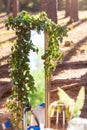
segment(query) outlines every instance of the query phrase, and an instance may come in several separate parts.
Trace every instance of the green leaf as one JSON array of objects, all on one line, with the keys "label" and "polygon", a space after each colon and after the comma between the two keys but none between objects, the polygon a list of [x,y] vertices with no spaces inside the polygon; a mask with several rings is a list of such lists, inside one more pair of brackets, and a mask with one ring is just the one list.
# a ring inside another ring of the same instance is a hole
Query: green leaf
[{"label": "green leaf", "polygon": [[64,90],[58,87],[58,91],[59,101],[60,99],[61,103],[64,103],[66,107],[68,107],[70,103],[71,104],[73,101],[72,97],[71,99],[70,97]]},{"label": "green leaf", "polygon": [[84,105],[85,97],[85,88],[83,87],[82,86],[77,97],[77,99],[75,105],[75,110],[73,111],[77,112],[82,109],[83,105]]},{"label": "green leaf", "polygon": [[61,113],[61,108],[59,104],[57,107],[58,113]]}]

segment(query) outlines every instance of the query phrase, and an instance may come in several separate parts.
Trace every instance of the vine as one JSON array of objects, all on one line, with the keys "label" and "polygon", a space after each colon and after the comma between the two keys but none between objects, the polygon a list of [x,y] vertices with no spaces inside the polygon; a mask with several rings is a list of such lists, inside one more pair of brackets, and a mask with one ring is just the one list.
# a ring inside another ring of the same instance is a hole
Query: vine
[{"label": "vine", "polygon": [[[6,23],[6,26],[9,31],[10,28],[16,32],[17,38],[16,42],[12,48],[11,63],[11,73],[10,73],[12,80],[13,84],[12,91],[13,92],[9,101],[8,106],[15,115],[15,121],[19,122],[18,121],[17,119],[18,115],[20,118],[20,114],[22,110],[21,108],[24,108],[27,102],[29,102],[29,94],[30,92],[34,92],[36,89],[34,86],[34,79],[31,74],[30,71],[30,61],[29,57],[31,49],[34,52],[38,53],[38,49],[33,43],[31,39],[31,31],[36,29],[37,33],[41,33],[39,32],[42,31],[45,33],[47,33],[49,38],[48,43],[48,50],[46,50],[44,55],[42,57],[43,61],[44,59],[44,64],[46,75],[47,77],[51,76],[51,70],[56,68],[56,66],[55,61],[57,60],[61,61],[62,57],[62,54],[59,49],[59,43],[62,42],[63,38],[63,37],[67,35],[67,31],[65,27],[60,27],[62,26],[57,25],[49,19],[47,17],[45,13],[43,12],[36,16],[32,16],[27,13],[29,12],[23,11],[15,18],[14,19],[11,15],[8,19]],[[22,105],[18,105],[19,102]],[[13,101],[14,99],[14,103]]]}]

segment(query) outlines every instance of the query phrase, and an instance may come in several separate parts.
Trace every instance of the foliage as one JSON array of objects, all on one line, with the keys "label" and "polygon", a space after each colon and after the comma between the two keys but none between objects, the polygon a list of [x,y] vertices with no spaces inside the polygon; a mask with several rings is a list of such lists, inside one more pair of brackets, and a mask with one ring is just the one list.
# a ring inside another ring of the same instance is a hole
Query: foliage
[{"label": "foliage", "polygon": [[[33,108],[37,106],[38,103],[38,105],[41,104],[43,102],[45,102],[45,86],[44,88],[45,84],[45,78],[44,71],[42,68],[41,70],[37,69],[34,73],[33,71],[32,74],[34,78],[35,82],[35,86],[37,89],[35,93],[30,93],[29,97],[30,99],[30,103]],[[37,99],[36,100],[36,98],[37,98]]]},{"label": "foliage", "polygon": [[[57,108],[58,107],[60,107],[60,101],[56,101],[52,102],[49,106],[48,111],[48,115],[51,117],[54,115],[55,111]],[[59,111],[58,111],[59,113],[61,112]]]},{"label": "foliage", "polygon": [[85,96],[85,89],[86,88],[82,87],[79,92],[78,97],[77,95],[77,100],[76,101],[70,97],[60,88],[58,88],[58,93],[59,99],[63,104],[64,102],[64,104],[66,107],[66,112],[68,119],[70,119],[74,116],[79,116],[80,112],[80,111],[82,108],[84,104]]},{"label": "foliage", "polygon": [[[31,50],[34,52],[38,53],[38,49],[33,43],[31,39],[31,30],[36,30],[38,34],[40,31],[44,31],[44,33],[48,33],[49,38],[48,45],[48,51],[47,49],[43,57],[43,59],[47,62],[44,62],[45,66],[46,75],[47,77],[51,76],[51,69],[55,69],[56,67],[55,60],[59,59],[58,60],[60,61],[62,57],[62,55],[59,49],[59,42],[62,42],[63,38],[63,36],[66,36],[67,31],[65,28],[55,24],[49,19],[47,17],[45,13],[40,13],[40,14],[36,16],[32,16],[27,13],[29,12],[23,11],[15,18],[14,19],[11,15],[8,19],[6,23],[7,30],[8,29],[12,29],[16,32],[17,38],[16,42],[13,47],[12,49],[11,62],[11,76],[13,84],[13,85],[12,89],[13,93],[11,97],[11,104],[9,102],[9,107],[13,113],[18,113],[15,115],[19,115],[19,113],[18,108],[21,112],[20,108],[24,108],[27,102],[29,102],[29,95],[32,91],[32,93],[36,90],[35,86],[34,79],[30,72],[30,62],[29,55]],[[12,101],[13,100],[15,100],[16,104],[16,106]],[[20,103],[20,107],[19,106]]]},{"label": "foliage", "polygon": [[[40,46],[38,46],[39,50],[38,52],[38,56],[34,55],[37,60],[36,60],[34,64],[36,66],[34,67],[33,65],[33,68],[31,63],[31,73],[33,77],[35,82],[35,86],[37,89],[34,93],[30,93],[29,95],[30,101],[30,103],[33,108],[42,103],[43,102],[45,102],[45,74],[44,70],[43,61],[41,60],[41,56],[44,52],[44,50],[42,49],[45,49]],[[38,38],[40,39],[39,37],[40,37],[41,36],[42,39],[42,36],[41,35],[38,35],[39,36]],[[36,34],[34,37],[35,38],[37,36]],[[32,39],[33,41],[33,37],[32,35]],[[32,58],[31,56],[30,58]]]},{"label": "foliage", "polygon": [[58,111],[59,113],[61,108],[60,104],[64,104],[67,118],[68,122],[69,121],[73,118],[71,117],[79,116],[81,112],[80,110],[81,110],[84,104],[85,96],[85,88],[83,87],[82,86],[77,97],[77,100],[76,101],[70,97],[69,96],[63,89],[59,88],[58,87],[58,92],[59,100],[52,103],[49,107],[49,115],[53,116],[54,112],[56,108],[60,107],[60,109],[58,109]]}]

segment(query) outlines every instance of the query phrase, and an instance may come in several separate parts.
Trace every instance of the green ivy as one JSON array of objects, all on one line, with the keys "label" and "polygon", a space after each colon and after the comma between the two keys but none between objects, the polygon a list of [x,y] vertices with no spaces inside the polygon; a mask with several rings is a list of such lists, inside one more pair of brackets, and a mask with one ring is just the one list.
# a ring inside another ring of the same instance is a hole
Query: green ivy
[{"label": "green ivy", "polygon": [[[8,106],[11,110],[14,113],[19,113],[17,114],[15,115],[18,116],[20,111],[22,111],[21,108],[24,108],[27,102],[29,102],[29,94],[30,92],[34,92],[36,89],[34,86],[34,79],[30,72],[30,58],[29,58],[31,49],[34,52],[38,53],[38,49],[33,43],[31,39],[31,32],[32,30],[36,30],[39,34],[41,30],[42,31],[47,34],[49,38],[48,43],[48,48],[45,52],[45,53],[42,57],[43,61],[44,59],[44,65],[47,78],[48,77],[50,77],[52,73],[50,71],[56,68],[56,64],[55,61],[57,60],[60,62],[63,56],[61,52],[60,53],[59,43],[62,42],[63,38],[63,37],[67,35],[67,29],[58,25],[57,25],[49,19],[47,17],[45,13],[43,12],[38,15],[34,16],[29,15],[28,12],[24,11],[23,11],[15,18],[14,19],[11,15],[8,19],[6,23],[6,26],[9,31],[10,28],[16,32],[17,38],[16,42],[13,46],[12,48],[11,63],[11,76],[13,84],[12,90],[13,92],[11,98],[11,102],[9,102]],[[22,107],[19,107],[18,102],[20,102],[21,106]],[[12,102],[13,99],[15,103]],[[16,109],[17,107],[18,109]],[[17,110],[19,109],[19,111]]]}]

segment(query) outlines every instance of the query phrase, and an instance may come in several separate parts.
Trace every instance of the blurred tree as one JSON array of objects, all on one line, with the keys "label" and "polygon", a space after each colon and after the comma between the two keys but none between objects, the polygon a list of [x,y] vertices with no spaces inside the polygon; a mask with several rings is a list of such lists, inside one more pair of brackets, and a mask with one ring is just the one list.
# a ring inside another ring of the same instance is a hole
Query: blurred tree
[{"label": "blurred tree", "polygon": [[79,0],[79,9],[82,10],[87,10],[87,0]]},{"label": "blurred tree", "polygon": [[71,0],[71,2],[70,6],[71,4],[70,9],[70,22],[73,22],[78,21],[78,0]]},{"label": "blurred tree", "polygon": [[71,16],[70,15],[70,6],[71,0],[66,0],[65,13],[65,17]]},{"label": "blurred tree", "polygon": [[9,0],[6,1],[7,9],[7,15],[10,13],[11,1]]},{"label": "blurred tree", "polygon": [[0,0],[0,14],[2,10],[2,0]]},{"label": "blurred tree", "polygon": [[45,11],[47,14],[48,18],[49,18],[56,23],[57,23],[57,7],[56,0],[42,0],[40,1],[41,7],[41,11]]},{"label": "blurred tree", "polygon": [[39,11],[40,7],[40,0],[28,0],[30,1],[26,0],[20,0],[20,10],[25,10],[33,12],[38,11]]},{"label": "blurred tree", "polygon": [[13,16],[16,17],[19,11],[19,0],[13,0]]},{"label": "blurred tree", "polygon": [[[30,12],[35,12],[40,11],[40,1],[44,1],[42,0],[19,0],[20,2],[20,11],[25,10],[26,10]],[[57,9],[59,5],[61,5],[62,2],[62,9],[65,10],[65,7],[68,11],[69,5],[67,1],[71,2],[70,1],[72,0],[56,0],[57,4],[56,2],[57,6]],[[78,2],[79,10],[86,10],[87,8],[87,0],[79,0]],[[6,10],[7,8],[7,4],[8,2],[6,1],[9,1],[9,0],[1,0],[0,1],[1,2],[3,3],[0,3],[0,9],[2,6],[2,11],[6,11],[4,12],[8,11]],[[15,0],[10,0],[10,1],[10,12],[12,12],[13,8],[13,1]],[[58,6],[58,3],[57,5],[58,1],[60,1],[60,3]],[[69,15],[66,15],[67,13],[64,15],[67,16]],[[49,1],[50,3],[50,0]],[[70,10],[69,11],[70,13]]]},{"label": "blurred tree", "polygon": [[62,0],[58,0],[58,9],[59,11],[62,10],[62,3],[63,1]]},{"label": "blurred tree", "polygon": [[27,6],[28,10],[35,12],[35,11],[39,11],[40,7],[40,0],[30,0],[30,3],[29,1]]}]

